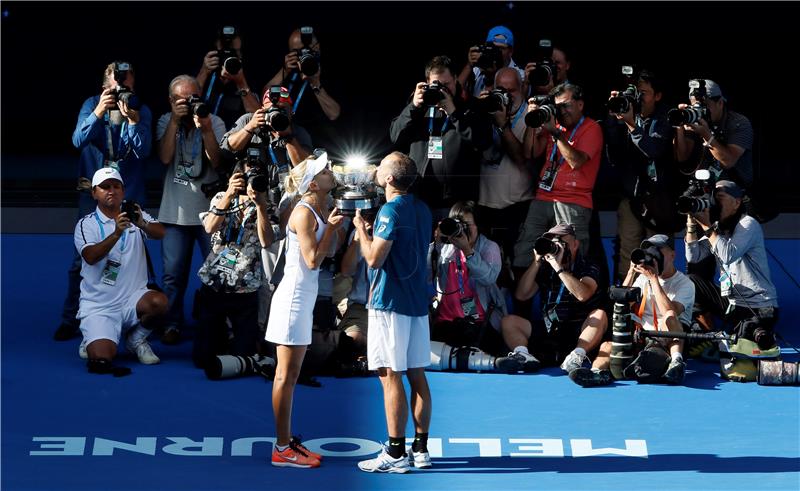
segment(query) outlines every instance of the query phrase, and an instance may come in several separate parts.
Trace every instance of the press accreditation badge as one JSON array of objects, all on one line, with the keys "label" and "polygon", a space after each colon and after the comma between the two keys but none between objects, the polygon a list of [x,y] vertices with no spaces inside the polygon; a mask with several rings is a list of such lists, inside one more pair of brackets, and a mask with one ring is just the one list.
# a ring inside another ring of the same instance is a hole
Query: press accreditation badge
[{"label": "press accreditation badge", "polygon": [[428,159],[443,159],[443,141],[442,137],[435,137],[431,136],[428,142]]},{"label": "press accreditation badge", "polygon": [[219,256],[217,266],[218,270],[222,272],[228,273],[229,275],[234,273],[239,253],[239,251],[226,248]]},{"label": "press accreditation badge", "polygon": [[106,263],[105,267],[101,274],[101,282],[107,285],[114,286],[116,282],[120,269],[121,263],[110,259],[108,259]]},{"label": "press accreditation badge", "polygon": [[538,188],[548,192],[552,190],[557,174],[557,170],[554,165],[551,165],[547,168],[540,181]]},{"label": "press accreditation badge", "polygon": [[466,297],[460,299],[461,306],[464,318],[471,318],[477,320],[479,317],[477,306],[473,297]]}]

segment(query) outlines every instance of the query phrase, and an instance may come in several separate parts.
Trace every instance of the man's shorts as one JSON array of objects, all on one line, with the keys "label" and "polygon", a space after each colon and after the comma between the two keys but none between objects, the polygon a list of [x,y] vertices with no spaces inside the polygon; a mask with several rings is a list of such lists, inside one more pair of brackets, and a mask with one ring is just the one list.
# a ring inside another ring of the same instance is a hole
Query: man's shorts
[{"label": "man's shorts", "polygon": [[369,309],[368,314],[369,334],[367,344],[367,351],[369,370],[375,370],[386,367],[396,372],[402,372],[412,368],[423,368],[430,365],[430,336],[429,319],[427,315],[419,316],[407,316],[393,312]]},{"label": "man's shorts", "polygon": [[345,333],[360,333],[366,336],[368,333],[368,312],[365,305],[357,303],[354,303],[349,305],[339,325],[340,328],[344,330]]},{"label": "man's shorts", "polygon": [[87,345],[99,339],[107,339],[119,345],[122,329],[126,330],[135,326],[139,323],[136,307],[142,296],[151,290],[144,287],[132,294],[121,307],[112,307],[104,308],[94,307],[85,312],[81,308],[80,317],[80,327],[84,340]]}]

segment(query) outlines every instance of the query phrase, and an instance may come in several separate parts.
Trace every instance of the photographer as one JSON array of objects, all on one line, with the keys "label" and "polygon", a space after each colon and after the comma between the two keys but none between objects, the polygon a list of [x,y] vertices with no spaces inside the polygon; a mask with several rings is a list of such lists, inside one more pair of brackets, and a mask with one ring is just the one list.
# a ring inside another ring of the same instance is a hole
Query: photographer
[{"label": "photographer", "polygon": [[467,87],[467,92],[477,97],[485,90],[489,90],[493,87],[496,80],[496,73],[502,68],[508,67],[517,71],[522,78],[524,74],[512,58],[514,41],[513,33],[506,26],[495,26],[488,33],[485,44],[480,46],[473,46],[469,49],[467,62],[457,78],[462,87]]},{"label": "photographer", "polygon": [[[508,314],[505,300],[496,283],[502,265],[499,245],[477,232],[475,203],[467,201],[454,204],[450,211],[449,218],[440,223],[429,251],[430,258],[428,262],[435,271],[434,283],[437,295],[437,308],[432,320],[431,341],[439,341],[456,348],[464,346],[476,347],[495,357],[501,357],[509,351],[500,333],[507,330],[531,332],[530,323],[521,317]],[[539,367],[539,361],[525,349],[515,352],[495,361],[495,368],[506,371],[533,371]]]},{"label": "photographer", "polygon": [[209,238],[202,226],[199,215],[208,210],[209,199],[202,190],[202,186],[218,181],[217,169],[221,161],[219,143],[225,132],[225,126],[221,118],[209,113],[208,107],[199,100],[199,87],[195,79],[187,75],[181,75],[174,78],[169,85],[169,100],[172,110],[159,118],[156,131],[159,158],[166,167],[159,219],[166,226],[166,235],[162,245],[164,291],[169,299],[169,312],[162,343],[171,344],[179,343],[183,317],[183,302],[195,241],[199,246],[202,257],[207,257],[210,251]]},{"label": "photographer", "polygon": [[678,193],[679,175],[675,169],[672,143],[674,130],[667,120],[665,108],[661,104],[662,95],[661,81],[649,70],[641,70],[635,74],[631,74],[630,85],[625,91],[611,91],[609,102],[609,116],[604,127],[607,154],[621,185],[622,198],[617,209],[617,233],[619,240],[619,259],[616,269],[619,281],[623,279],[630,260],[630,253],[645,237],[659,233],[669,236],[673,234],[680,219],[674,204]]},{"label": "photographer", "polygon": [[494,129],[492,146],[483,152],[479,191],[479,214],[481,218],[480,228],[486,230],[488,238],[499,244],[507,258],[511,258],[520,223],[524,221],[533,195],[533,177],[528,163],[523,157],[523,149],[522,144],[526,127],[524,117],[527,108],[521,90],[521,79],[518,71],[512,68],[502,68],[496,73],[496,91],[491,94],[484,92],[478,103],[485,103],[492,97],[499,99],[503,92],[508,104],[502,104],[499,110],[488,114]]},{"label": "photographer", "polygon": [[426,81],[417,84],[411,101],[391,123],[390,138],[393,144],[402,149],[408,149],[409,156],[415,162],[420,179],[415,185],[415,193],[430,207],[435,221],[448,215],[450,206],[460,200],[474,200],[478,194],[480,153],[491,145],[491,128],[486,118],[474,112],[460,97],[461,88],[454,77],[451,59],[444,56],[436,56],[428,63],[425,70]]},{"label": "photographer", "polygon": [[[758,222],[747,214],[743,204],[744,190],[737,184],[728,180],[722,180],[715,183],[714,198],[716,205],[697,214],[687,216],[686,255],[688,264],[696,263],[708,257],[715,257],[720,269],[720,286],[714,285],[711,275],[689,274],[696,287],[695,310],[702,314],[711,313],[727,322],[736,323],[737,334],[757,343],[763,351],[776,345],[773,330],[778,318],[778,305],[776,288],[771,281],[762,228]],[[714,325],[708,320],[704,321],[707,326]]]},{"label": "photographer", "polygon": [[[198,273],[202,283],[199,295],[199,317],[194,341],[193,362],[199,368],[204,368],[210,358],[222,354],[245,356],[254,355],[257,350],[259,329],[258,324],[258,290],[265,279],[261,259],[261,249],[269,247],[274,238],[269,216],[270,210],[265,187],[267,178],[260,164],[244,160],[237,165],[229,181],[228,189],[212,198],[209,212],[205,213],[202,220],[206,233],[211,234],[211,251]],[[230,318],[234,336],[229,351],[225,346],[227,339],[225,318]]]},{"label": "photographer", "polygon": [[[78,206],[79,218],[91,212],[95,205],[91,195],[90,177],[100,168],[111,167],[116,168],[128,183],[127,192],[129,197],[139,203],[145,203],[145,158],[149,156],[151,148],[151,110],[145,105],[141,104],[134,93],[135,77],[133,68],[129,63],[116,61],[105,67],[100,95],[88,98],[82,105],[72,137],[73,145],[80,150],[78,189],[79,193]],[[68,289],[63,308],[61,323],[54,334],[54,339],[61,341],[71,339],[78,334],[79,323],[76,318],[79,304],[81,258],[76,250],[68,274]]]},{"label": "photographer", "polygon": [[232,26],[225,26],[219,31],[215,44],[215,49],[208,52],[205,56],[197,77],[198,84],[202,89],[203,99],[210,107],[213,113],[223,120],[226,128],[230,128],[242,114],[256,111],[259,107],[259,99],[257,93],[252,91],[245,77],[242,62],[242,40],[239,32]]},{"label": "photographer", "polygon": [[607,327],[607,316],[601,307],[604,297],[604,289],[598,288],[599,268],[587,260],[580,252],[580,244],[573,226],[569,224],[559,224],[547,231],[536,243],[536,248],[532,248],[533,261],[519,280],[515,293],[516,300],[527,301],[539,292],[542,320],[533,323],[533,329],[503,328],[503,336],[508,346],[514,348],[514,353],[531,348],[534,356],[545,366],[559,365],[567,373],[583,364],[590,352],[599,346]]},{"label": "photographer", "polygon": [[[699,108],[704,116],[694,123],[677,125],[675,132],[675,156],[681,168],[689,172],[699,169],[709,168],[716,180],[730,180],[749,190],[752,186],[754,177],[752,149],[754,136],[750,121],[744,116],[728,109],[727,102],[719,86],[714,81],[706,79],[703,86],[690,89],[690,105]],[[687,109],[688,105],[680,104],[678,109]]]},{"label": "photographer", "polygon": [[[514,266],[524,268],[530,264],[531,257],[530,252],[536,239],[556,224],[569,223],[573,226],[585,255],[589,240],[589,225],[593,208],[592,193],[599,168],[603,142],[602,130],[595,121],[583,115],[584,102],[582,88],[568,83],[557,86],[550,94],[554,101],[547,121],[539,128],[527,128],[524,143],[524,156],[528,159],[546,158],[541,170],[535,198],[531,203],[514,250]],[[528,112],[539,110],[539,105],[529,100]],[[551,113],[554,107],[556,116]]]},{"label": "photographer", "polygon": [[[623,286],[639,288],[642,292],[642,299],[639,305],[633,305],[632,318],[639,327],[647,331],[661,331],[686,332],[690,330],[692,307],[695,297],[695,286],[688,277],[676,269],[674,264],[675,254],[671,239],[661,233],[647,239],[641,243],[641,248],[633,254],[635,261],[631,261]],[[580,367],[570,372],[569,376],[576,384],[586,387],[606,385],[613,383],[613,378],[609,368],[612,343],[606,339],[601,346],[591,368]],[[669,353],[670,361],[662,377],[669,383],[680,384],[683,380],[685,372],[685,363],[682,356],[684,344],[682,340],[661,338],[656,342]]]},{"label": "photographer", "polygon": [[560,84],[569,83],[568,74],[571,64],[565,51],[559,47],[553,46],[548,58],[555,72],[553,76],[548,77],[544,83],[535,83],[533,75],[537,68],[544,60],[537,62],[530,62],[526,64],[524,68],[523,89],[523,93],[530,95],[544,95],[549,93],[555,87]]},{"label": "photographer", "polygon": [[136,205],[131,208],[124,205],[125,191],[123,179],[118,171],[111,167],[104,167],[93,173],[91,184],[92,197],[97,201],[96,210],[82,218],[75,227],[74,243],[82,259],[80,305],[78,316],[83,339],[79,351],[81,358],[88,358],[87,366],[90,373],[121,375],[130,374],[130,369],[112,365],[123,329],[127,331],[125,342],[127,349],[136,355],[142,364],[156,364],[160,362],[146,340],[152,329],[160,324],[167,309],[167,300],[164,294],[147,288],[148,278],[145,237],[160,239],[164,237],[164,227]]}]

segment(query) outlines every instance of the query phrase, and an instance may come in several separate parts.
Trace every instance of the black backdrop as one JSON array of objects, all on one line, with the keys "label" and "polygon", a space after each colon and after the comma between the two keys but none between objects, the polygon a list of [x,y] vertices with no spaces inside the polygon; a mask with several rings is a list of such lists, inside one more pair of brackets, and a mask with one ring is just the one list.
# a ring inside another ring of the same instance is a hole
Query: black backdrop
[{"label": "black backdrop", "polygon": [[585,87],[588,114],[601,117],[608,91],[619,86],[619,65],[631,63],[653,67],[668,81],[668,99],[672,105],[684,99],[688,78],[704,76],[719,82],[732,108],[750,117],[756,131],[756,158],[761,164],[761,179],[775,181],[775,194],[785,211],[800,208],[799,194],[793,191],[799,176],[789,120],[794,118],[794,62],[797,44],[790,3],[523,2],[408,2],[398,3],[270,2],[78,3],[2,2],[2,156],[58,155],[73,159],[78,153],[69,143],[79,107],[85,98],[99,92],[102,70],[112,59],[128,59],[137,66],[137,91],[154,112],[154,120],[168,110],[167,87],[172,77],[183,72],[195,75],[220,25],[235,24],[243,34],[245,71],[252,88],[261,88],[281,65],[289,32],[300,25],[313,25],[323,46],[322,81],[343,105],[343,115],[337,126],[347,146],[368,148],[378,155],[388,149],[388,123],[405,103],[416,81],[422,80],[424,63],[436,54],[448,54],[460,65],[465,60],[467,47],[483,40],[489,28],[502,22],[515,34],[515,60],[522,65],[531,59],[538,38],[548,37],[571,53],[571,79]]}]

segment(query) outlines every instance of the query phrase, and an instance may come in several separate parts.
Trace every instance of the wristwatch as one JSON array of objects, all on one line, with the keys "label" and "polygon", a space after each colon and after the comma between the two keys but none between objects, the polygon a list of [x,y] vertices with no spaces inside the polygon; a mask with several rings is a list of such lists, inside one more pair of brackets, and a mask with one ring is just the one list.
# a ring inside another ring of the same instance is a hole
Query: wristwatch
[{"label": "wristwatch", "polygon": [[715,222],[705,230],[704,234],[706,237],[710,237],[713,233],[717,232],[719,228],[718,222]]},{"label": "wristwatch", "polygon": [[239,97],[244,97],[250,94],[251,92],[252,91],[248,88],[245,88],[238,91],[237,90],[237,95],[241,96]]},{"label": "wristwatch", "polygon": [[319,94],[321,90],[321,84],[317,86],[311,86],[312,91],[316,94]]}]

